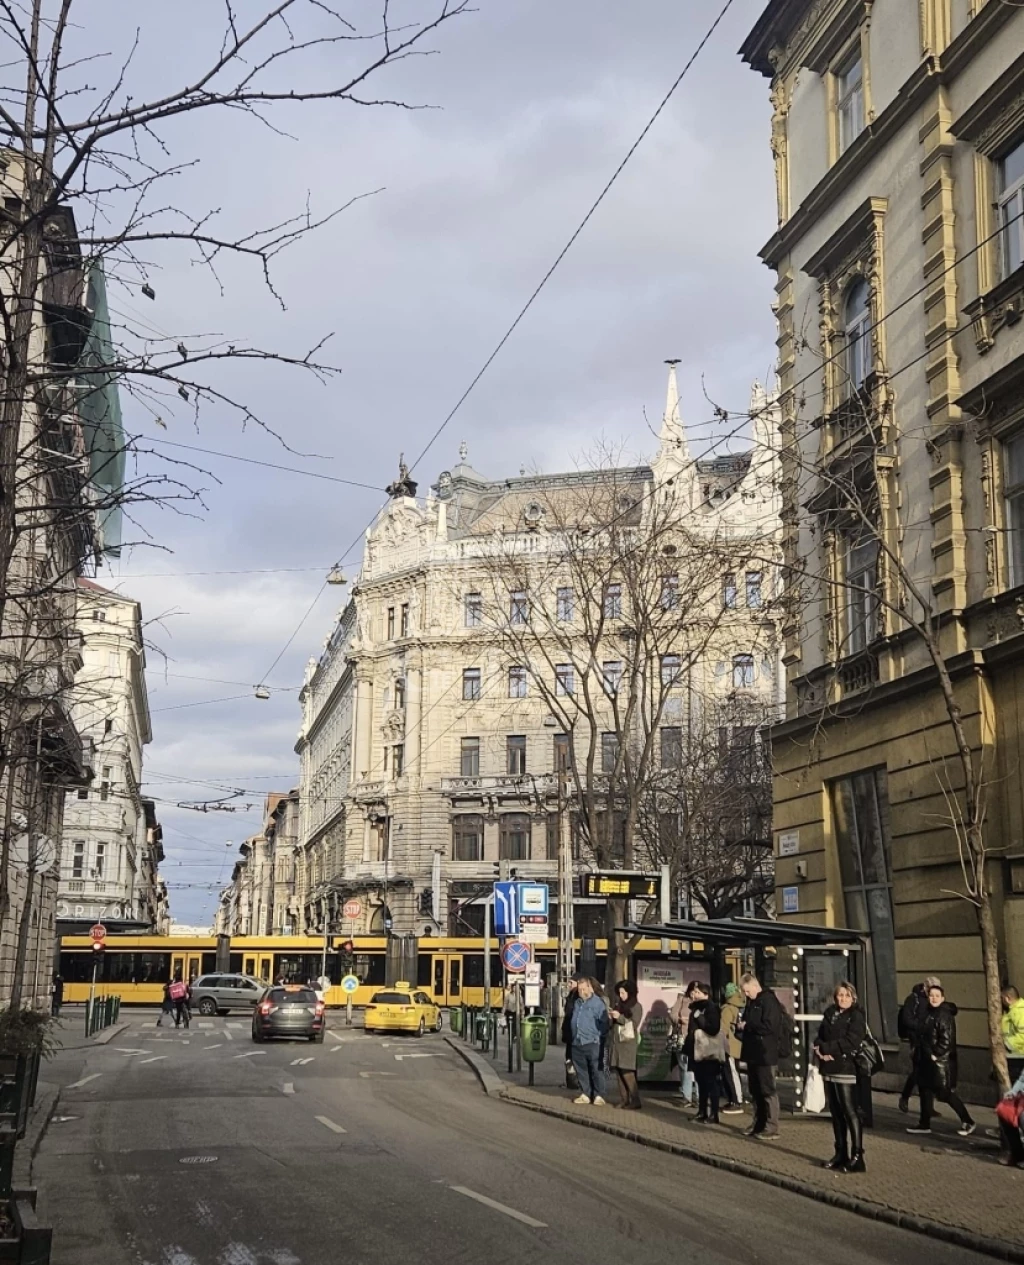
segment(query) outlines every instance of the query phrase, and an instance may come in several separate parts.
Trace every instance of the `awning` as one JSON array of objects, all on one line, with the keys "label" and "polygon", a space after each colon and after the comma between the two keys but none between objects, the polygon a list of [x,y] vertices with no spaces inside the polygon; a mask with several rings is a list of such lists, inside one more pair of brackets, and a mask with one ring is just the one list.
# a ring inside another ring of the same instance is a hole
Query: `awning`
[{"label": "awning", "polygon": [[764,947],[817,947],[858,945],[867,938],[868,933],[851,929],[777,921],[766,919],[725,918],[703,921],[688,920],[654,924],[634,924],[618,929],[630,935],[685,941],[699,941],[712,947],[738,949]]}]

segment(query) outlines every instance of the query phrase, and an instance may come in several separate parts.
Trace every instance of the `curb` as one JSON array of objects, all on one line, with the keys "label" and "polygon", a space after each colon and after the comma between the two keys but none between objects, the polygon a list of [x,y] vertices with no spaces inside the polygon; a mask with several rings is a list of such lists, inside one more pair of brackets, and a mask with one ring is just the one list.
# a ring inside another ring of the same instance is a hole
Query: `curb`
[{"label": "curb", "polygon": [[776,1174],[746,1163],[710,1154],[683,1144],[650,1138],[631,1130],[598,1119],[586,1118],[543,1104],[528,1102],[501,1092],[503,1100],[512,1105],[599,1131],[655,1149],[680,1156],[779,1188],[851,1213],[1020,1265],[1024,1265],[1024,1245],[980,1235],[841,1192],[824,1190],[780,1174]]},{"label": "curb", "polygon": [[31,1187],[33,1162],[59,1101],[60,1086],[53,1084],[40,1084],[37,1093],[37,1101],[30,1118],[25,1136],[18,1145],[12,1184],[16,1187]]},{"label": "curb", "polygon": [[474,1051],[466,1046],[460,1039],[446,1036],[445,1040],[464,1060],[473,1070],[477,1076],[485,1093],[490,1096],[498,1097],[503,1095],[506,1085],[489,1064]]},{"label": "curb", "polygon": [[86,1039],[80,1043],[72,1045],[60,1045],[58,1052],[60,1053],[93,1048],[98,1045],[105,1045],[130,1027],[130,1023],[117,1023]]}]

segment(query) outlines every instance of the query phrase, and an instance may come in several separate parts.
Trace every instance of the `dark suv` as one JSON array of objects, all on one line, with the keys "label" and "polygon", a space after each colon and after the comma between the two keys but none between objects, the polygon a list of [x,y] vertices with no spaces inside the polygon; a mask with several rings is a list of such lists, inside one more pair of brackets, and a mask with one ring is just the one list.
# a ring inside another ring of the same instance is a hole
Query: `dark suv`
[{"label": "dark suv", "polygon": [[210,974],[199,977],[192,986],[191,1008],[206,1016],[227,1014],[231,1010],[252,1010],[266,985],[262,981],[243,975],[221,974]]},{"label": "dark suv", "polygon": [[252,1038],[256,1043],[275,1037],[297,1037],[323,1043],[325,1028],[325,1007],[313,988],[302,985],[276,985],[266,989],[261,996],[253,1015]]}]

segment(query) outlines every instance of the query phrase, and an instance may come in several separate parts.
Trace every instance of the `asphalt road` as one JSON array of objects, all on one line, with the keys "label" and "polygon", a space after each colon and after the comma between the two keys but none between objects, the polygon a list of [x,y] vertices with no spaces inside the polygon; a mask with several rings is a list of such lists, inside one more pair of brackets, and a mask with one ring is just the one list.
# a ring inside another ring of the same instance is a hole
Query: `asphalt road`
[{"label": "asphalt road", "polygon": [[744,1265],[826,1261],[852,1265],[981,1265],[987,1258],[837,1211],[770,1187],[494,1101],[483,1095],[472,1072],[441,1038],[369,1037],[335,1017],[325,1043],[252,1044],[246,1019],[196,1021],[188,1032],[155,1028],[153,1015],[129,1014],[132,1026],[104,1047],[64,1052],[46,1072],[64,1085],[58,1108],[35,1160],[41,1219],[55,1227],[53,1265],[454,1265],[519,1265],[539,1259],[565,1265]]}]

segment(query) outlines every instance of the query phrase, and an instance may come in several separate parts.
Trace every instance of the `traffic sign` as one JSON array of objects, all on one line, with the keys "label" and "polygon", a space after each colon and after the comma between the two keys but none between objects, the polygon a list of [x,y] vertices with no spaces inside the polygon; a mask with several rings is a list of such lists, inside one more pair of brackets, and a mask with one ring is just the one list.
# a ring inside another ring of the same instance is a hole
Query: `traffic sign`
[{"label": "traffic sign", "polygon": [[529,944],[544,943],[550,939],[549,923],[545,920],[540,922],[523,922],[520,933],[521,940]]},{"label": "traffic sign", "polygon": [[541,962],[533,961],[528,964],[525,973],[525,981],[527,985],[535,984],[540,986],[541,980]]},{"label": "traffic sign", "polygon": [[99,942],[104,940],[106,936],[106,927],[101,923],[96,923],[90,929],[90,933],[91,939],[95,942]]},{"label": "traffic sign", "polygon": [[343,907],[343,915],[346,919],[353,920],[358,918],[362,911],[361,903],[357,900],[348,900]]},{"label": "traffic sign", "polygon": [[348,994],[354,993],[359,986],[359,979],[354,975],[345,975],[341,982],[341,987],[344,992]]},{"label": "traffic sign", "polygon": [[503,946],[501,954],[502,960],[507,970],[514,973],[524,972],[531,959],[531,951],[528,944],[517,940],[510,940]]},{"label": "traffic sign", "polygon": [[519,918],[519,884],[515,882],[495,882],[494,887],[494,917],[496,934],[501,937],[518,935],[520,927]]},{"label": "traffic sign", "polygon": [[528,915],[541,916],[546,920],[549,910],[549,889],[547,883],[519,882],[519,909],[521,918]]}]

